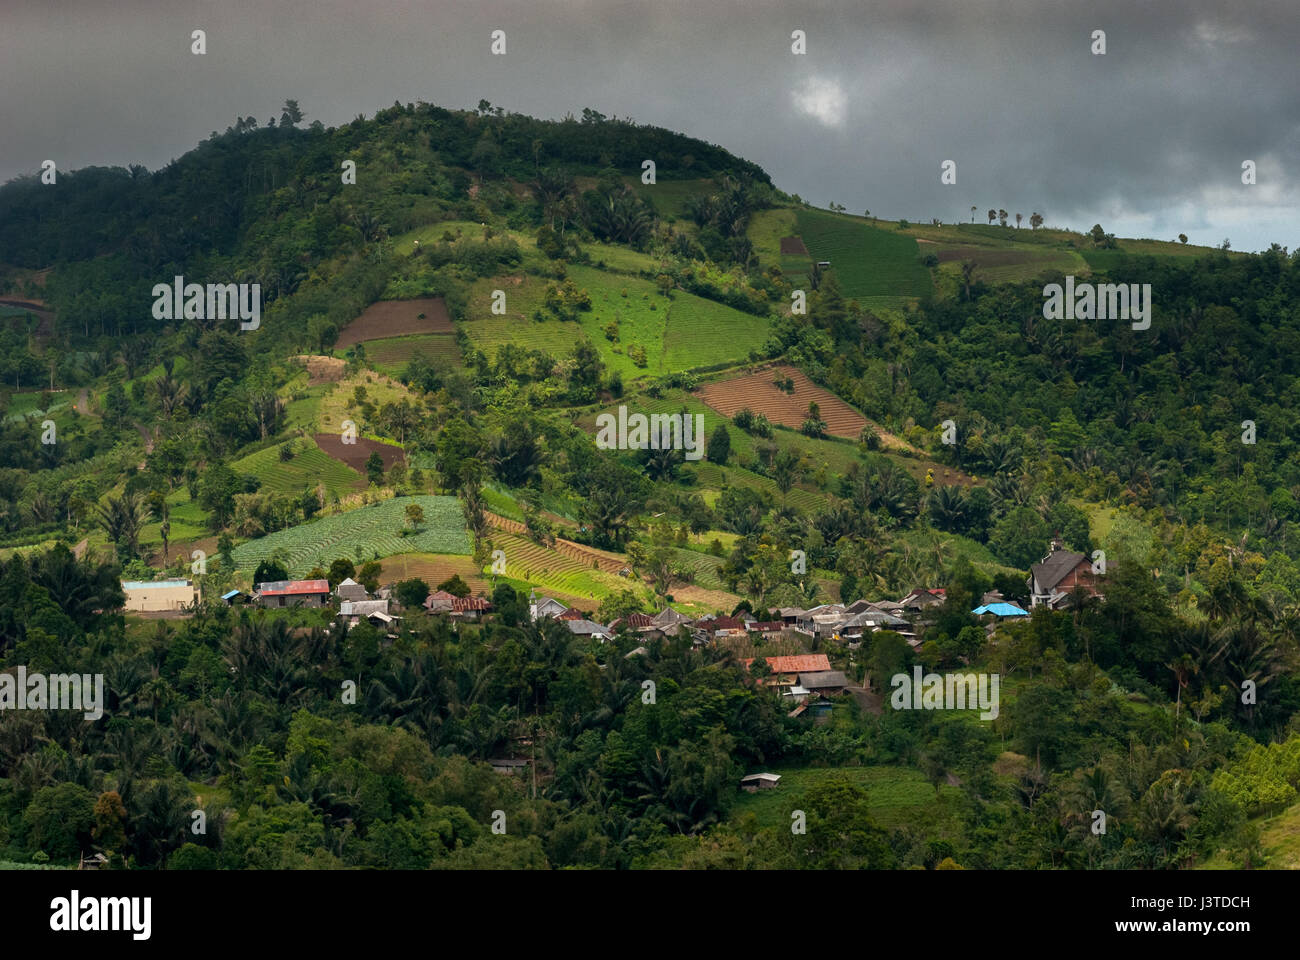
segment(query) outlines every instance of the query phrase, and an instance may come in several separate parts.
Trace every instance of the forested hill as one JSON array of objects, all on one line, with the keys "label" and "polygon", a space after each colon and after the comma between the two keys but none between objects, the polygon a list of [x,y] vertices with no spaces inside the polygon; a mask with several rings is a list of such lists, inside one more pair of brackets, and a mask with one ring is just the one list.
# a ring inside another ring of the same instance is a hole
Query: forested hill
[{"label": "forested hill", "polygon": [[[1279,246],[1259,255],[1050,227],[1040,212],[990,209],[985,223],[885,221],[781,193],[760,168],[701,141],[589,112],[566,121],[399,105],[336,130],[307,125],[291,100],[272,128],[244,118],[161,171],[89,169],[0,188],[0,671],[104,674],[104,715],[92,720],[55,712],[0,716],[0,861],[72,863],[89,851],[137,867],[1152,867],[1295,865],[1300,797],[1300,257]],[[897,708],[892,680],[920,670],[1001,677],[996,715]],[[156,317],[152,289],[178,275],[193,284],[261,284],[260,324],[204,311]],[[1046,289],[1069,279],[1150,288],[1145,319],[1048,316]],[[684,416],[694,441],[647,446],[601,436],[628,413],[652,422]],[[333,601],[281,607],[255,585],[294,580],[317,601],[331,588],[380,595],[368,615]],[[826,695],[795,707],[776,682],[795,655]],[[1051,550],[1060,589],[1031,590],[1031,572]],[[743,794],[742,775],[778,774],[780,786]],[[200,806],[215,829],[198,838],[187,827]],[[791,833],[790,810],[808,812],[807,834]],[[506,810],[508,838],[487,822]]]},{"label": "forested hill", "polygon": [[[570,176],[595,175],[604,169],[640,170],[644,159],[654,158],[659,180],[729,176],[771,185],[762,168],[717,146],[672,131],[584,109],[580,117],[553,121],[507,113],[482,101],[478,111],[453,111],[426,104],[401,104],[329,130],[316,121],[304,129],[296,104],[264,125],[245,117],[162,169],[152,173],[140,166],[58,171],[55,191],[34,175],[0,186],[0,264],[37,269],[102,258],[91,273],[65,270],[64,307],[75,307],[69,287],[109,290],[95,308],[107,330],[116,331],[140,320],[132,302],[118,291],[143,288],[160,277],[225,269],[260,282],[269,300],[290,290],[317,264],[374,238],[380,228],[394,235],[443,217],[483,221],[485,210],[465,194],[473,179],[530,183],[542,169],[562,166]],[[358,168],[355,184],[343,184],[342,163],[350,158]]]}]

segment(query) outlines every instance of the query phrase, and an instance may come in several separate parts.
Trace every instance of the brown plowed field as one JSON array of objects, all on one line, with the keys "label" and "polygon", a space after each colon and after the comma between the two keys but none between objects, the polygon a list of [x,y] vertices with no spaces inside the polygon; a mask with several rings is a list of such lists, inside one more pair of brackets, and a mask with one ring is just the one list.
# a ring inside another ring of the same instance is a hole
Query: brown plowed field
[{"label": "brown plowed field", "polygon": [[[697,392],[701,399],[711,407],[729,418],[746,406],[755,413],[762,413],[772,422],[798,430],[807,418],[809,403],[814,401],[819,405],[821,418],[826,422],[828,434],[856,440],[869,421],[841,399],[814,384],[801,372],[794,367],[781,366],[762,369],[750,374],[732,379],[703,384]],[[792,378],[795,386],[793,395],[782,391],[773,383],[779,374]]]},{"label": "brown plowed field", "polygon": [[343,462],[359,472],[364,476],[366,472],[366,462],[371,452],[378,451],[383,461],[384,469],[388,470],[397,462],[404,458],[404,450],[400,447],[383,443],[357,436],[354,444],[344,444],[340,435],[318,433],[312,437],[323,452]]},{"label": "brown plowed field", "polygon": [[783,255],[810,255],[806,246],[800,237],[786,237],[780,239],[780,253]]},{"label": "brown plowed field", "polygon": [[[428,333],[454,333],[454,328],[442,297],[407,300],[378,301],[369,307],[340,333],[334,349],[343,349],[369,340]],[[421,313],[425,315],[423,320],[418,317]]]}]

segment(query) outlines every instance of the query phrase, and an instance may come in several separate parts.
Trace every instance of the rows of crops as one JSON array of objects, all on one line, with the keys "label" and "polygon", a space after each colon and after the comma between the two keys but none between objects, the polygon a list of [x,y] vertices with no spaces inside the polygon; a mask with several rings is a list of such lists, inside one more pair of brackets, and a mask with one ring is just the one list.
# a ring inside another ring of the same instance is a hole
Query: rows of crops
[{"label": "rows of crops", "polygon": [[[238,568],[249,572],[261,561],[277,554],[285,560],[291,576],[301,576],[316,565],[327,566],[334,559],[341,557],[362,560],[411,552],[430,553],[469,554],[470,547],[459,502],[455,497],[435,496],[414,496],[397,498],[299,525],[242,544],[235,548],[234,557]],[[418,532],[402,536],[407,527],[405,509],[414,502],[424,509],[424,523]]]},{"label": "rows of crops", "polygon": [[814,260],[829,260],[838,279],[843,296],[850,297],[889,295],[923,297],[931,292],[930,274],[922,262],[916,240],[904,232],[872,226],[864,220],[806,208],[797,212],[798,231]]},{"label": "rows of crops", "polygon": [[292,459],[285,461],[280,460],[280,450],[286,443],[258,451],[234,463],[232,468],[237,474],[257,476],[261,481],[263,491],[279,495],[295,495],[322,482],[330,498],[352,492],[362,479],[360,474],[322,451],[310,438],[301,438],[285,442],[299,450]]}]

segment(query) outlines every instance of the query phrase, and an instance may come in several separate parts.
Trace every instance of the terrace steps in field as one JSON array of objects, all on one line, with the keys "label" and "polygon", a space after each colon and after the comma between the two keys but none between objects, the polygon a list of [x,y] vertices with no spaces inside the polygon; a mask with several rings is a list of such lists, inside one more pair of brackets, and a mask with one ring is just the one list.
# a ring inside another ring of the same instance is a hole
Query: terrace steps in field
[{"label": "terrace steps in field", "polygon": [[[616,573],[627,566],[625,559],[616,554],[604,551],[558,537],[553,552],[578,563],[577,569],[589,570],[593,568],[593,563],[602,571]],[[522,523],[490,512],[485,514],[492,526],[504,532],[517,535],[540,551],[547,550],[527,539],[527,527]]]}]

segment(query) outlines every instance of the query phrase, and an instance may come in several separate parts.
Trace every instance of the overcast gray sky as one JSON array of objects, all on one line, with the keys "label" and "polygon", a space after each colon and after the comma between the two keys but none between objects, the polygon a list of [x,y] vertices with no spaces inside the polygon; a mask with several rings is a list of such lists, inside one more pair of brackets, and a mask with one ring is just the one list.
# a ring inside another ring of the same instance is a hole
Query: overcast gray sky
[{"label": "overcast gray sky", "polygon": [[[1045,215],[1047,224],[1087,230],[1095,221],[1121,236],[1175,237],[1214,245],[1229,237],[1235,250],[1300,245],[1300,82],[1300,4],[1297,0],[1076,2],[1072,0],[821,0],[112,0],[0,0],[0,181],[35,171],[49,158],[62,169],[139,162],[155,170],[239,116],[276,117],[285,98],[297,98],[308,117],[334,126],[400,101],[472,108],[483,97],[512,111],[557,118],[585,107],[679,130],[720,144],[767,169],[778,186],[822,206],[831,201],[888,218],[969,220],[971,206]],[[506,56],[488,53],[493,29],[506,31]],[[207,33],[207,55],[190,54],[192,29]],[[942,161],[957,162],[957,185],[940,185]],[[791,54],[791,31],[806,31],[807,55]],[[1241,184],[1244,160],[1257,163],[1257,185]],[[1096,29],[1106,31],[1106,55],[1089,52]]]}]

